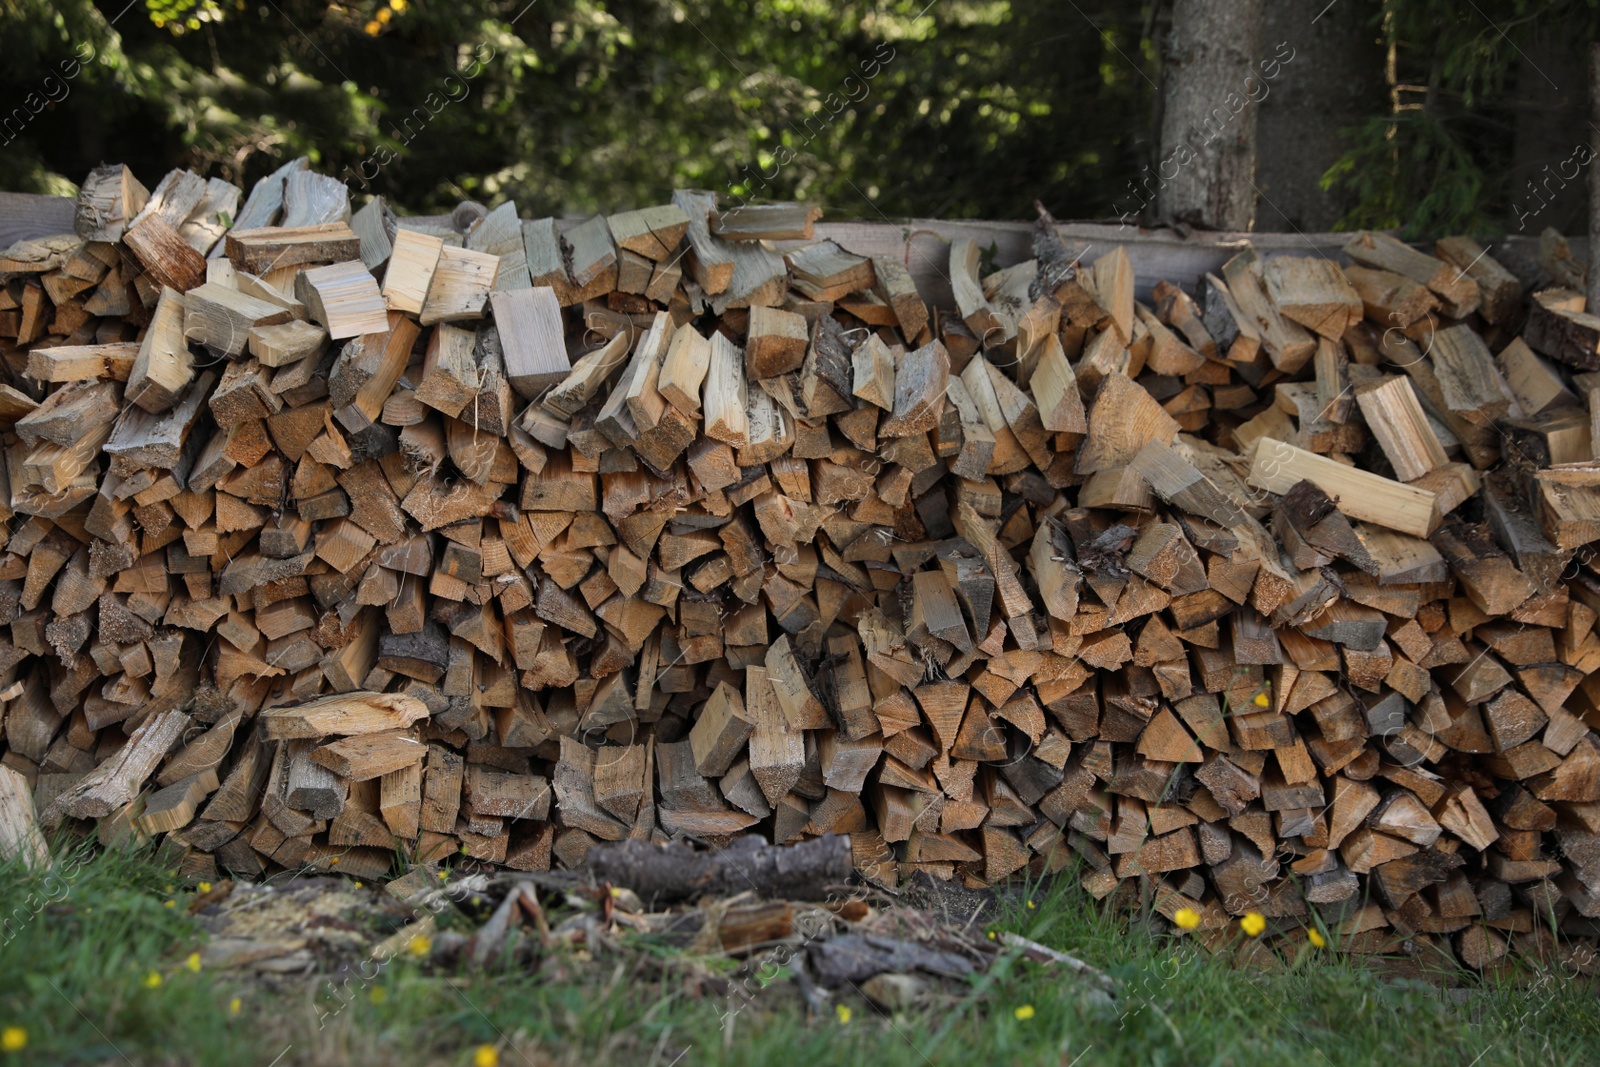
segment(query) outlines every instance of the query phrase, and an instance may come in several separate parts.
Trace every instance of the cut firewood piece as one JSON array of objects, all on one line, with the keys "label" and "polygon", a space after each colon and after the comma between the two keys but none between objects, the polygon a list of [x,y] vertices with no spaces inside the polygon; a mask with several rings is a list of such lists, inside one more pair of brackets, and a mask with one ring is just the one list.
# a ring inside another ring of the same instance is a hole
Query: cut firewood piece
[{"label": "cut firewood piece", "polygon": [[1317,347],[1314,337],[1298,323],[1281,315],[1267,294],[1262,276],[1261,261],[1252,248],[1233,256],[1224,266],[1223,271],[1228,296],[1242,321],[1248,320],[1258,335],[1260,347],[1265,350],[1274,368],[1285,374],[1297,373],[1311,360]]},{"label": "cut firewood piece", "polygon": [[137,356],[130,370],[125,398],[153,415],[170,410],[194,377],[193,359],[184,336],[184,296],[173,288],[163,288]]},{"label": "cut firewood piece", "polygon": [[755,307],[750,310],[748,337],[745,350],[745,371],[750,380],[770,378],[799,368],[804,361],[810,330],[802,316],[770,307]]},{"label": "cut firewood piece", "polygon": [[827,240],[789,251],[784,257],[790,271],[793,287],[809,299],[817,301],[836,301],[852,292],[871,288],[875,280],[871,260],[846,251],[833,241]]},{"label": "cut firewood piece", "polygon": [[675,330],[665,355],[659,375],[657,386],[662,396],[676,409],[692,419],[698,419],[701,413],[701,392],[709,367],[711,355],[711,343],[691,325],[685,325]]},{"label": "cut firewood piece", "polygon": [[1448,462],[1448,456],[1418,402],[1410,380],[1403,377],[1386,377],[1359,384],[1355,390],[1355,397],[1365,420],[1401,480],[1409,481],[1420,477]]},{"label": "cut firewood piece", "polygon": [[1362,318],[1364,313],[1361,299],[1332,260],[1321,256],[1273,256],[1262,261],[1262,274],[1268,295],[1282,315],[1336,342],[1342,339],[1347,329]]},{"label": "cut firewood piece", "polygon": [[78,236],[86,241],[115,243],[121,239],[128,224],[138,216],[150,198],[150,192],[138,180],[126,165],[103,165],[92,170],[80,187],[74,212],[74,228]]},{"label": "cut firewood piece", "polygon": [[123,242],[142,265],[156,285],[173,289],[181,293],[200,285],[205,279],[206,269],[204,256],[186,242],[180,231],[158,214],[144,214],[133,222],[123,235]]},{"label": "cut firewood piece", "polygon": [[1361,299],[1366,317],[1398,329],[1403,329],[1435,312],[1440,302],[1426,286],[1400,274],[1388,271],[1353,265],[1343,268],[1346,277]]},{"label": "cut firewood piece", "polygon": [[353,692],[323,697],[300,705],[275,707],[261,712],[261,722],[265,737],[272,740],[364,735],[404,729],[428,715],[428,707],[415,697],[398,693]]},{"label": "cut firewood piece", "polygon": [[273,368],[289,366],[310,359],[316,359],[327,349],[330,339],[326,329],[308,322],[296,320],[277,325],[260,325],[249,329],[247,343],[250,354],[265,367]]},{"label": "cut firewood piece", "polygon": [[713,236],[710,231],[710,217],[716,212],[715,197],[710,194],[679,190],[673,193],[673,202],[688,218],[685,234],[689,247],[689,268],[696,281],[708,296],[720,294],[728,289],[733,279],[735,261],[729,243]]},{"label": "cut firewood piece", "polygon": [[229,231],[225,243],[227,256],[237,270],[257,276],[286,268],[346,262],[360,257],[360,238],[346,222],[328,222],[306,226],[273,226]]},{"label": "cut firewood piece", "polygon": [[689,226],[690,219],[683,209],[674,203],[655,207],[625,212],[609,216],[606,221],[611,234],[618,248],[635,253],[653,261],[659,262],[672,258]]},{"label": "cut firewood piece", "polygon": [[442,238],[411,229],[401,229],[396,234],[384,278],[382,294],[389,309],[416,315],[422,311],[444,247]]},{"label": "cut firewood piece", "polygon": [[802,731],[794,726],[779,702],[764,666],[750,666],[745,669],[745,710],[754,727],[749,739],[749,755],[750,769],[768,803],[776,806],[799,779],[805,765],[805,750]]},{"label": "cut firewood piece", "polygon": [[723,776],[743,751],[756,725],[746,713],[744,702],[738,691],[725,682],[719,685],[702,709],[689,736],[693,749],[696,769],[707,778]]},{"label": "cut firewood piece", "polygon": [[705,434],[709,437],[737,447],[747,446],[749,439],[749,423],[747,415],[748,389],[744,371],[744,360],[738,349],[719,332],[711,335],[709,360],[703,396]]},{"label": "cut firewood piece", "polygon": [[895,382],[895,367],[893,354],[876,334],[870,335],[856,346],[852,354],[852,395],[886,411],[893,409]]},{"label": "cut firewood piece", "polygon": [[398,732],[379,732],[344,738],[313,750],[310,755],[312,761],[351,781],[367,781],[422,762],[426,754],[426,746],[414,737]]},{"label": "cut firewood piece", "polygon": [[814,233],[814,222],[824,214],[816,205],[801,203],[745,204],[712,214],[710,221],[710,233],[731,240],[812,240]]},{"label": "cut firewood piece", "polygon": [[502,347],[506,380],[520,398],[532,400],[564,381],[572,371],[565,344],[559,304],[554,290],[547,287],[534,287],[506,291],[497,289],[489,298]]},{"label": "cut firewood piece", "polygon": [[231,358],[237,358],[243,353],[253,328],[288,323],[291,319],[290,312],[274,304],[256,299],[229,287],[213,283],[205,283],[184,294],[184,335],[186,340],[203,344],[214,351]]},{"label": "cut firewood piece", "polygon": [[1088,432],[1077,453],[1076,469],[1081,475],[1123,467],[1130,463],[1150,441],[1171,444],[1180,428],[1144,388],[1123,374],[1115,373],[1104,377],[1090,409],[1087,422]]},{"label": "cut firewood piece", "polygon": [[1435,251],[1439,258],[1454,266],[1478,285],[1480,294],[1479,312],[1486,322],[1493,324],[1504,321],[1511,313],[1520,299],[1522,287],[1516,276],[1504,267],[1473,239],[1462,236],[1440,238],[1435,243]]},{"label": "cut firewood piece", "polygon": [[309,269],[295,277],[295,297],[305,305],[312,319],[327,329],[332,339],[339,340],[387,330],[386,306],[376,281],[359,259]]},{"label": "cut firewood piece", "polygon": [[144,784],[154,773],[159,763],[179,740],[191,721],[189,715],[179,710],[168,710],[152,716],[139,726],[115,755],[103,762],[55,798],[41,815],[40,822],[46,826],[56,825],[62,817],[83,818],[103,818],[132,801]]},{"label": "cut firewood piece", "polygon": [[127,382],[141,345],[125,342],[79,346],[60,346],[52,348],[36,348],[28,353],[27,375],[37,381],[59,383],[107,378]]},{"label": "cut firewood piece", "polygon": [[1248,481],[1250,485],[1275,493],[1285,493],[1301,480],[1308,480],[1333,498],[1339,510],[1353,520],[1369,522],[1418,537],[1426,537],[1438,527],[1441,517],[1435,494],[1341,464],[1277,440],[1265,438],[1258,442]]},{"label": "cut firewood piece", "polygon": [[927,305],[919,293],[905,264],[892,257],[876,256],[872,259],[875,281],[875,293],[893,309],[904,337],[914,343],[919,341],[928,321]]},{"label": "cut firewood piece", "polygon": [[1087,416],[1076,378],[1056,336],[1050,333],[1042,344],[1029,384],[1041,423],[1046,430],[1057,433],[1087,434],[1088,430]]},{"label": "cut firewood piece", "polygon": [[1480,299],[1479,285],[1454,264],[1437,259],[1415,250],[1392,237],[1382,233],[1362,233],[1347,243],[1343,250],[1350,258],[1363,265],[1397,273],[1427,287],[1439,297],[1444,314],[1452,318],[1463,318],[1477,309]]},{"label": "cut firewood piece", "polygon": [[500,265],[500,256],[465,248],[447,246],[442,249],[428,286],[419,317],[423,326],[449,322],[473,321],[483,317],[490,294],[494,289]]}]

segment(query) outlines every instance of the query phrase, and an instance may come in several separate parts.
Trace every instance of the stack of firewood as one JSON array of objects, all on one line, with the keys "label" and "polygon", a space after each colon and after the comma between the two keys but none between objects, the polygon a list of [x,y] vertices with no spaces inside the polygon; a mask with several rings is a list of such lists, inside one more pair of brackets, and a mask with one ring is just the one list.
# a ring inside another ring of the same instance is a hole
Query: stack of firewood
[{"label": "stack of firewood", "polygon": [[1212,929],[1249,910],[1297,923],[1314,908],[1360,948],[1394,936],[1452,935],[1463,959],[1486,963],[1552,913],[1577,927],[1600,915],[1600,572],[1586,546],[1600,537],[1600,324],[1571,290],[1533,293],[1469,239],[1441,240],[1432,256],[1380,234],[1352,239],[1345,260],[1240,252],[1191,292],[1163,282],[1141,303],[1125,249],[1075,262],[1042,211],[1032,259],[984,275],[972,240],[949,247],[953,307],[928,307],[903,263],[813,239],[816,211],[797,204],[719,211],[708,193],[571,225],[468,204],[447,218],[396,219],[378,199],[352,215],[345,187],[296,161],[250,193],[178,170],[149,191],[123,166],[96,169],[79,194],[76,233],[23,242],[0,255],[0,402],[8,534],[0,564],[5,765],[29,779],[44,822],[94,829],[107,844],[160,836],[191,878],[305,867],[383,877],[397,849],[421,865],[459,854],[524,870],[579,863],[596,840],[851,835],[857,868],[883,882],[920,870],[976,882],[1080,864],[1090,893],[1149,890],[1162,913],[1192,907]]}]

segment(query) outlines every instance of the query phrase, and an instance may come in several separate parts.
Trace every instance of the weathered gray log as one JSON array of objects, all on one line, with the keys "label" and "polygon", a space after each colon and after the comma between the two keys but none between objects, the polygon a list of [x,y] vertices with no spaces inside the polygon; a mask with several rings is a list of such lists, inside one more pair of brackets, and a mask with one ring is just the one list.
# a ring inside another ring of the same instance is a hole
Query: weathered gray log
[{"label": "weathered gray log", "polygon": [[848,881],[853,870],[849,835],[830,835],[791,846],[772,846],[753,834],[735,839],[724,849],[706,852],[680,842],[660,846],[634,840],[598,845],[590,849],[585,863],[597,879],[635,891],[647,904],[673,902],[705,895],[728,896],[752,890],[764,897],[795,900],[823,900],[829,887]]}]

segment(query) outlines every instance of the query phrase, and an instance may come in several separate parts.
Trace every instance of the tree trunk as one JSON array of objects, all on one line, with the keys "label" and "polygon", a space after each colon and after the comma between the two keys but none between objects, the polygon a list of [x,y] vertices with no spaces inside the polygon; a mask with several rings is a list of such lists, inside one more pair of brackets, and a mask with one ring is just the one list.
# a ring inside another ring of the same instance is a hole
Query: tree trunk
[{"label": "tree trunk", "polygon": [[1257,213],[1257,228],[1280,231],[1329,232],[1350,209],[1354,198],[1347,189],[1322,190],[1319,180],[1345,149],[1339,132],[1389,110],[1384,77],[1385,51],[1376,22],[1381,0],[1343,0],[1329,8],[1326,0],[1279,1],[1267,8],[1262,51],[1269,55],[1284,41],[1296,52],[1260,106],[1256,184],[1261,193]]},{"label": "tree trunk", "polygon": [[1270,92],[1270,81],[1259,66],[1265,0],[1176,0],[1166,51],[1164,101],[1161,125],[1160,158],[1147,183],[1159,188],[1159,215],[1165,219],[1213,229],[1248,231],[1253,225],[1256,196],[1254,181],[1258,105]]}]

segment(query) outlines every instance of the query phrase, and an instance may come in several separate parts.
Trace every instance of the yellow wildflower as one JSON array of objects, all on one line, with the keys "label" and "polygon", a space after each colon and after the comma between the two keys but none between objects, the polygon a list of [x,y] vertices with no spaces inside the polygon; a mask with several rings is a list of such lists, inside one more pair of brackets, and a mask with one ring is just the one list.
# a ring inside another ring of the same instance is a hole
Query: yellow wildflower
[{"label": "yellow wildflower", "polygon": [[229,1002],[228,1011],[231,1017],[239,1015],[242,1009],[242,999],[238,996],[233,996]]},{"label": "yellow wildflower", "polygon": [[185,967],[192,972],[197,973],[202,969],[202,962],[200,953],[196,952],[191,952],[185,960]]},{"label": "yellow wildflower", "polygon": [[165,900],[164,906],[168,908],[174,908],[176,905],[176,901],[172,899]]},{"label": "yellow wildflower", "polygon": [[438,873],[439,880],[446,880],[448,876],[448,872],[444,870],[440,870]]},{"label": "yellow wildflower", "polygon": [[7,1052],[15,1052],[20,1051],[26,1047],[28,1040],[28,1034],[24,1028],[17,1026],[6,1026],[0,1033],[0,1050]]},{"label": "yellow wildflower", "polygon": [[364,28],[364,32],[370,36],[377,36],[381,31],[382,27],[380,23],[375,20],[368,22]]},{"label": "yellow wildflower", "polygon": [[381,23],[386,24],[392,19],[392,12],[388,7],[380,8],[376,15],[376,20]]},{"label": "yellow wildflower", "polygon": [[160,987],[163,980],[161,975],[157,972],[152,970],[144,978],[143,983],[146,988],[153,989]]},{"label": "yellow wildflower", "polygon": [[1030,1004],[1025,1004],[1016,1008],[1013,1013],[1015,1018],[1020,1021],[1026,1021],[1032,1019],[1035,1014],[1035,1008]]},{"label": "yellow wildflower", "polygon": [[1029,899],[1026,903],[1026,908],[1029,910],[1035,910],[1036,906],[1035,902]]},{"label": "yellow wildflower", "polygon": [[408,949],[411,955],[421,957],[428,955],[431,949],[431,941],[426,935],[416,935],[408,942]]},{"label": "yellow wildflower", "polygon": [[383,987],[379,986],[371,989],[369,993],[369,999],[372,1004],[376,1005],[380,1005],[386,1002],[387,996],[387,990]]},{"label": "yellow wildflower", "polygon": [[1259,692],[1253,699],[1253,703],[1258,707],[1265,708],[1269,706],[1270,702],[1269,698],[1265,692]]},{"label": "yellow wildflower", "polygon": [[1312,946],[1319,949],[1326,947],[1326,940],[1320,932],[1313,927],[1308,929],[1308,939]]},{"label": "yellow wildflower", "polygon": [[396,12],[403,12],[408,7],[408,0],[390,0],[389,6]]},{"label": "yellow wildflower", "polygon": [[197,890],[200,894],[206,894],[211,892],[213,884],[208,881],[202,881],[198,883]]},{"label": "yellow wildflower", "polygon": [[1240,919],[1240,926],[1245,934],[1253,938],[1258,936],[1265,930],[1266,924],[1265,918],[1260,913],[1249,912]]},{"label": "yellow wildflower", "polygon": [[357,880],[353,882],[353,887],[357,889],[363,888],[363,882]]},{"label": "yellow wildflower", "polygon": [[499,1060],[498,1051],[493,1045],[483,1044],[476,1048],[473,1055],[473,1067],[497,1067]]},{"label": "yellow wildflower", "polygon": [[843,1025],[850,1023],[852,1016],[852,1009],[847,1005],[841,1003],[836,1006],[836,1015],[840,1024]]},{"label": "yellow wildflower", "polygon": [[1184,930],[1195,930],[1200,924],[1200,916],[1193,908],[1183,907],[1174,913],[1173,920],[1178,927]]}]

